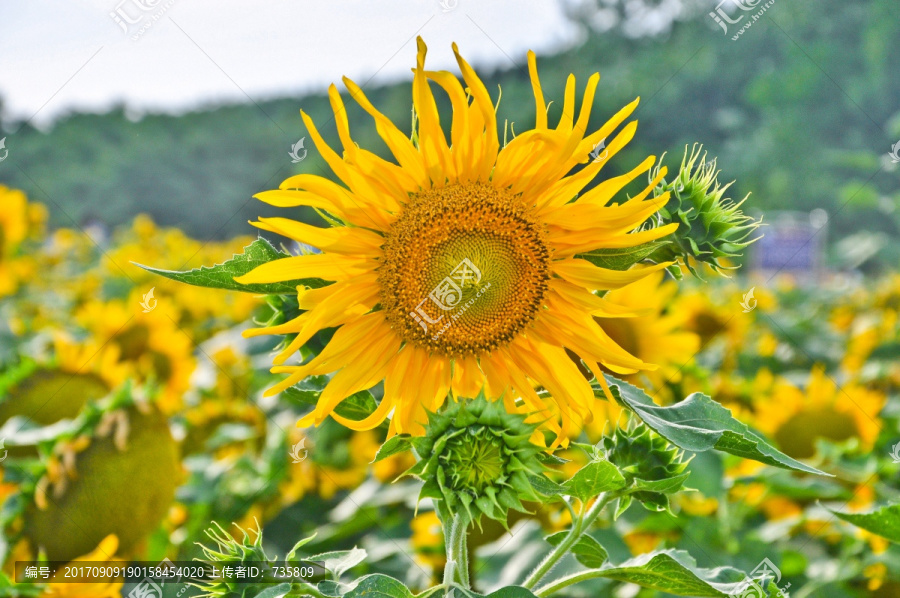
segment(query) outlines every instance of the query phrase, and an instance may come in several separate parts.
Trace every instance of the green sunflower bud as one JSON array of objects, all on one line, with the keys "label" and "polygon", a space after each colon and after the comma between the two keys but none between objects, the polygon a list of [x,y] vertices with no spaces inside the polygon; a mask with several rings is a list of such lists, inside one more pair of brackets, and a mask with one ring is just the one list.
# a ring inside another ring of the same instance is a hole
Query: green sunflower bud
[{"label": "green sunflower bud", "polygon": [[[695,264],[704,263],[717,272],[737,268],[727,264],[724,260],[740,257],[747,246],[759,239],[751,236],[762,223],[741,212],[740,208],[746,198],[737,203],[723,196],[732,183],[723,186],[719,184],[716,158],[707,161],[707,154],[702,151],[702,145],[695,144],[689,153],[687,146],[678,175],[671,181],[662,180],[654,191],[654,198],[670,191],[669,200],[659,213],[663,225],[676,222],[680,225],[664,245],[654,252],[650,258],[660,262],[680,259],[688,268],[693,275],[699,277]],[[651,181],[659,173],[660,164],[650,174]],[[672,268],[673,274],[680,278],[680,270]]]},{"label": "green sunflower bud", "polygon": [[[256,537],[252,542],[247,531],[235,524],[244,536],[240,541],[236,540],[214,521],[214,527],[205,530],[205,534],[214,542],[215,546],[209,546],[198,543],[204,555],[197,560],[212,569],[221,570],[225,567],[235,567],[250,564],[259,567],[261,562],[270,564],[274,561],[267,556],[262,546],[262,534],[257,523],[257,529],[253,531]],[[231,578],[221,578],[191,583],[203,592],[199,598],[216,598],[228,596],[253,596],[271,586],[261,582],[257,584],[248,584],[245,579],[239,584]],[[267,564],[264,576],[268,579],[275,579],[271,575],[271,567]]]},{"label": "green sunflower bud", "polygon": [[542,475],[545,469],[539,458],[543,448],[529,441],[537,426],[525,422],[525,416],[506,412],[501,401],[490,401],[480,394],[476,399],[452,401],[440,413],[430,414],[425,436],[410,441],[421,461],[406,473],[417,476],[425,482],[419,498],[431,498],[441,502],[437,507],[454,516],[465,516],[468,521],[480,523],[482,514],[505,525],[509,509],[525,512],[521,500],[536,501],[540,499],[528,478]]},{"label": "green sunflower bud", "polygon": [[613,435],[604,437],[603,446],[606,452],[606,458],[617,467],[633,490],[630,495],[642,503],[647,509],[657,511],[669,511],[668,495],[681,490],[689,473],[685,471],[689,463],[683,459],[684,453],[642,423],[629,431],[618,427]]}]

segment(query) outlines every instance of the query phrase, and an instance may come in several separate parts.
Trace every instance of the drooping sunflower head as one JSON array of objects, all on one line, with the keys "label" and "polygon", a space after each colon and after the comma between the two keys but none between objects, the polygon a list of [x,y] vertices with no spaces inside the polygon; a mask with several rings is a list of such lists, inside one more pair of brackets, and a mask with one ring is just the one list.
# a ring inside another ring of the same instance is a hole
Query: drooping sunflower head
[{"label": "drooping sunflower head", "polygon": [[[25,507],[23,533],[35,550],[44,550],[50,560],[68,560],[86,552],[110,534],[115,534],[122,555],[140,554],[147,536],[159,525],[172,503],[181,473],[179,451],[164,415],[148,404],[135,402],[127,385],[100,404],[92,404],[85,408],[69,429],[62,432],[54,441],[49,457],[42,460],[43,475],[34,487],[26,490],[32,499]],[[98,510],[96,498],[101,489],[105,499],[104,508]]]},{"label": "drooping sunflower head", "polygon": [[[246,333],[290,335],[272,370],[290,375],[269,392],[276,393],[311,375],[333,375],[314,410],[300,425],[320,424],[329,414],[345,426],[371,430],[392,413],[390,433],[423,434],[428,412],[435,412],[448,397],[505,397],[508,408],[543,422],[562,444],[590,418],[595,395],[579,369],[627,374],[656,367],[617,345],[595,318],[628,312],[602,299],[602,292],[624,286],[670,264],[610,266],[606,256],[651,243],[670,234],[678,224],[653,227],[644,225],[668,200],[668,194],[649,196],[665,174],[664,168],[643,192],[627,197],[619,192],[656,163],[653,155],[629,171],[608,178],[583,192],[635,134],[636,122],[625,123],[638,101],[629,104],[598,129],[587,132],[599,75],[590,76],[580,110],[576,110],[574,75],[568,79],[558,123],[551,127],[533,52],[527,56],[537,112],[535,126],[500,146],[494,101],[470,65],[454,50],[463,81],[450,72],[425,70],[426,47],[420,38],[412,92],[416,117],[413,135],[402,132],[369,102],[358,85],[344,78],[349,94],[373,119],[393,158],[387,160],[354,144],[343,100],[334,85],[328,91],[344,153],[330,149],[307,114],[302,116],[317,149],[341,183],[305,173],[287,179],[278,190],[262,192],[257,198],[279,207],[311,206],[324,214],[331,227],[323,228],[283,218],[263,218],[254,225],[317,248],[320,252],[270,261],[236,280],[242,284],[319,279],[331,284],[299,286],[296,315]],[[383,398],[376,412],[360,422],[333,413],[344,398],[383,382]],[[289,363],[319,330],[337,329],[326,347],[307,363]],[[436,87],[448,96],[453,109],[449,136],[445,135],[434,94]],[[602,156],[590,153],[608,137]]]},{"label": "drooping sunflower head", "polygon": [[39,355],[38,361],[23,357],[17,366],[8,369],[0,380],[0,425],[15,416],[23,416],[38,424],[49,425],[64,419],[75,418],[86,403],[103,397],[126,380],[127,372],[118,362],[118,352],[112,347],[106,346],[99,342],[79,342],[67,335],[58,334],[53,339],[52,356]]}]

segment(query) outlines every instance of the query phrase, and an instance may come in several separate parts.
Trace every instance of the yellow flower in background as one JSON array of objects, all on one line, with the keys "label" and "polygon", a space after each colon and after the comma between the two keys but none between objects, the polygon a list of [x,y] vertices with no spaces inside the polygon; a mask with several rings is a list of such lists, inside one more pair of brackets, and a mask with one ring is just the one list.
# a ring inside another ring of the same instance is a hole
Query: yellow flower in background
[{"label": "yellow flower in background", "polygon": [[842,369],[851,374],[859,374],[867,363],[873,351],[883,343],[894,340],[897,335],[898,312],[892,310],[884,310],[876,314],[870,313],[857,317],[849,328],[850,335],[846,343],[846,350],[841,363]]},{"label": "yellow flower in background", "polygon": [[815,367],[810,374],[806,388],[802,390],[783,379],[775,379],[770,391],[755,403],[754,426],[766,435],[775,439],[782,451],[795,458],[809,458],[815,455],[815,440],[822,439],[839,442],[858,437],[863,450],[871,449],[881,427],[879,415],[886,401],[885,394],[851,383],[839,387],[826,374],[822,367]]},{"label": "yellow flower in background", "polygon": [[446,559],[441,521],[434,511],[423,511],[413,518],[410,524],[412,531],[411,543],[416,559],[427,564],[434,569],[439,569],[445,565]]},{"label": "yellow flower in background", "polygon": [[24,192],[0,185],[0,257],[0,297],[15,292],[21,280],[27,279],[34,269],[30,259],[26,257],[17,257],[20,246],[29,236],[35,236],[37,230],[42,229],[46,216],[46,209],[40,204],[29,203]]},{"label": "yellow flower in background", "polygon": [[686,318],[684,313],[673,310],[667,311],[679,287],[673,280],[665,281],[665,272],[656,272],[641,280],[606,294],[604,298],[610,302],[638,314],[631,317],[595,317],[605,332],[621,347],[641,360],[658,365],[659,369],[623,377],[628,381],[646,388],[652,392],[659,390],[667,382],[677,383],[681,378],[680,370],[684,364],[691,360],[700,348],[700,339],[697,334],[682,330]]},{"label": "yellow flower in background", "polygon": [[0,200],[4,209],[0,211],[0,257],[9,256],[27,236],[28,231],[27,198],[23,192],[0,185]]},{"label": "yellow flower in background", "polygon": [[[62,568],[50,581],[40,598],[120,598],[123,581],[113,581],[74,583],[69,579],[62,581],[55,581],[63,575],[65,568]],[[95,550],[72,561],[70,565],[76,565],[80,562],[88,562],[94,565],[101,566],[101,564],[115,565],[124,563],[121,559],[114,558],[118,547],[118,538],[114,535],[109,535],[101,541]]]},{"label": "yellow flower in background", "polygon": [[743,314],[739,303],[739,299],[732,304],[727,304],[713,298],[709,289],[680,294],[676,299],[673,311],[682,314],[685,328],[698,335],[701,341],[701,347],[705,348],[717,338],[724,338],[729,346],[738,345],[745,337],[749,320]]},{"label": "yellow flower in background", "polygon": [[57,333],[54,337],[51,354],[36,361],[23,363],[10,386],[5,393],[0,393],[0,424],[17,415],[25,416],[37,423],[47,425],[65,418],[74,418],[88,401],[100,399],[123,382],[128,377],[128,369],[118,362],[119,354],[116,347],[94,342],[80,342],[63,333]]},{"label": "yellow flower in background", "polygon": [[131,227],[114,234],[114,244],[107,252],[107,258],[103,262],[105,276],[123,277],[126,273],[143,292],[155,287],[157,296],[167,296],[172,300],[168,312],[181,325],[195,332],[199,332],[197,325],[212,317],[229,323],[248,319],[259,301],[251,295],[243,293],[212,292],[208,289],[186,285],[154,275],[140,268],[133,267],[131,263],[166,263],[177,269],[189,269],[203,264],[220,263],[229,259],[252,241],[252,237],[244,236],[220,242],[203,242],[191,238],[178,228],[159,228],[148,215],[142,214],[135,217]]},{"label": "yellow flower in background", "polygon": [[186,332],[174,322],[165,309],[154,309],[145,313],[141,306],[142,294],[139,290],[134,290],[127,300],[93,301],[83,306],[76,315],[76,319],[88,330],[98,342],[109,342],[119,351],[119,363],[127,365],[132,375],[140,381],[155,380],[160,386],[161,394],[158,403],[163,411],[170,413],[181,405],[184,393],[190,388],[190,377],[194,370],[193,342]]},{"label": "yellow flower in background", "polygon": [[894,273],[880,281],[871,298],[871,305],[878,310],[895,312],[895,316],[900,310],[900,274]]},{"label": "yellow flower in background", "polygon": [[[315,277],[335,282],[328,287],[298,291],[302,316],[280,325],[249,333],[296,335],[275,360],[274,372],[289,375],[268,393],[276,393],[313,374],[334,374],[314,410],[300,425],[320,424],[329,414],[345,426],[361,430],[374,428],[392,412],[390,433],[422,433],[427,411],[439,409],[450,391],[457,397],[475,396],[483,387],[490,398],[504,397],[507,409],[534,414],[563,442],[589,419],[595,398],[592,388],[566,351],[572,351],[595,375],[603,368],[625,375],[655,367],[622,349],[592,317],[622,315],[623,308],[595,295],[593,291],[619,289],[669,264],[618,271],[602,268],[579,256],[594,250],[629,248],[670,234],[676,224],[634,232],[667,201],[667,195],[647,200],[658,178],[642,192],[621,203],[611,203],[624,186],[654,166],[652,155],[627,174],[604,180],[574,200],[634,135],[637,123],[627,123],[594,160],[589,154],[627,119],[638,103],[630,103],[598,130],[585,136],[599,75],[590,77],[576,121],[575,78],[568,78],[560,121],[555,129],[548,127],[547,110],[533,52],[528,59],[536,106],[536,125],[500,147],[493,101],[481,80],[453,46],[465,86],[450,72],[425,70],[426,47],[420,38],[412,93],[418,123],[413,142],[367,100],[358,85],[344,78],[351,95],[371,117],[397,163],[385,161],[353,143],[344,104],[335,86],[328,90],[344,155],[327,146],[308,115],[302,116],[318,150],[345,186],[306,173],[285,180],[280,189],[255,196],[278,207],[311,206],[332,216],[338,226],[319,228],[284,218],[263,218],[255,225],[315,247],[323,252],[275,260],[236,280],[243,283],[265,283]],[[361,422],[333,413],[342,399],[384,381],[384,396],[376,412]],[[327,348],[305,365],[284,365],[318,330],[330,327],[338,328]],[[431,81],[447,92],[454,110],[450,141],[444,136]]]}]

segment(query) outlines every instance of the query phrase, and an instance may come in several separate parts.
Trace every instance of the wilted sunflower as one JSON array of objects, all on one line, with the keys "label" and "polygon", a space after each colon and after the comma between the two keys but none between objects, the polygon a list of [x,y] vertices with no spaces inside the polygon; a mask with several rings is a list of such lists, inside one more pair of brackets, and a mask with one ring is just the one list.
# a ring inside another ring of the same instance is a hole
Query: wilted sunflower
[{"label": "wilted sunflower", "polygon": [[[568,78],[560,121],[551,129],[533,52],[527,57],[536,104],[536,125],[501,147],[493,102],[485,85],[452,45],[466,87],[450,72],[425,70],[426,45],[420,38],[412,94],[418,124],[411,140],[367,100],[359,86],[344,77],[350,95],[375,119],[377,130],[397,162],[386,161],[353,143],[344,102],[332,84],[329,95],[344,155],[330,149],[306,113],[302,117],[319,152],[345,186],[306,173],[289,178],[277,189],[255,197],[278,207],[310,206],[331,215],[332,228],[319,228],[284,218],[262,218],[255,225],[316,247],[321,253],[284,258],[263,265],[237,280],[244,284],[319,278],[335,282],[323,288],[299,289],[300,316],[281,325],[253,330],[250,334],[289,334],[295,337],[276,358],[274,372],[290,375],[268,393],[275,394],[310,375],[335,373],[315,409],[300,425],[319,424],[329,415],[355,430],[375,427],[393,411],[390,432],[421,434],[427,411],[435,411],[449,396],[476,396],[483,387],[490,398],[504,397],[507,409],[530,413],[562,438],[576,431],[589,416],[595,393],[566,352],[567,348],[596,373],[599,365],[619,374],[654,368],[617,345],[593,318],[619,314],[623,309],[605,301],[593,292],[620,288],[670,264],[620,270],[604,269],[579,256],[593,250],[630,248],[669,235],[676,224],[636,231],[668,198],[647,199],[659,178],[639,194],[620,203],[609,203],[623,187],[655,164],[652,156],[624,175],[613,177],[577,196],[633,137],[637,122],[629,122],[602,150],[593,151],[633,113],[637,100],[626,106],[595,132],[585,135],[599,75],[589,77],[580,111],[575,119],[575,77]],[[375,414],[354,422],[333,412],[347,396],[384,381],[384,396]],[[317,330],[338,327],[326,349],[305,365],[283,365]],[[444,136],[431,82],[448,94],[453,108],[449,140]]]}]

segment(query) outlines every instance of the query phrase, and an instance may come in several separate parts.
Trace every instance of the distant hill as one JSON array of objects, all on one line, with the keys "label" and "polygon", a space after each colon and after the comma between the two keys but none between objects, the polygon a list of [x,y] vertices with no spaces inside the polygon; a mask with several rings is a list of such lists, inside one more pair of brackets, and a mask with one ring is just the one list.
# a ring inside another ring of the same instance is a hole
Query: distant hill
[{"label": "distant hill", "polygon": [[[558,117],[566,75],[576,73],[580,93],[589,74],[598,69],[603,77],[591,120],[594,127],[637,94],[642,97],[637,138],[612,166],[620,172],[648,154],[668,151],[667,164],[676,169],[685,144],[701,141],[718,158],[725,180],[736,178],[734,197],[753,191],[750,206],[762,209],[810,209],[821,206],[834,215],[830,236],[835,240],[862,229],[900,236],[900,171],[884,157],[900,136],[900,27],[895,0],[873,0],[855,3],[827,0],[809,6],[778,1],[761,21],[736,41],[722,34],[704,14],[676,25],[670,35],[630,40],[617,33],[591,34],[581,46],[555,56],[539,57],[540,72],[553,118]],[[31,197],[49,204],[53,226],[65,226],[97,219],[112,225],[129,221],[138,212],[148,212],[161,224],[179,226],[199,238],[220,238],[251,231],[247,219],[276,212],[251,199],[252,193],[277,186],[286,176],[301,172],[331,174],[315,150],[298,114],[301,107],[312,114],[330,142],[339,148],[324,90],[322,94],[204,110],[177,116],[150,115],[132,123],[121,109],[101,115],[79,114],[62,119],[47,134],[9,122],[1,127],[11,154],[0,166],[0,183],[25,189]],[[503,91],[498,115],[522,131],[533,124],[534,106],[523,55],[519,66],[485,75],[495,98],[498,84]],[[411,91],[406,83],[365,90],[375,105],[407,131],[410,125]],[[359,144],[387,155],[368,116],[346,96],[353,135]],[[297,165],[287,156],[292,144],[305,135],[308,157]]]}]

